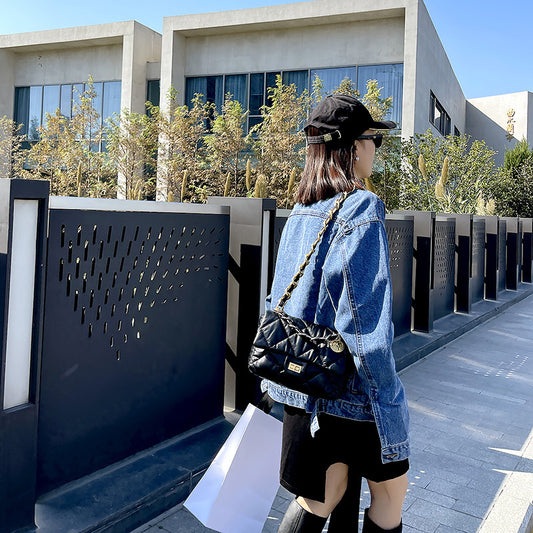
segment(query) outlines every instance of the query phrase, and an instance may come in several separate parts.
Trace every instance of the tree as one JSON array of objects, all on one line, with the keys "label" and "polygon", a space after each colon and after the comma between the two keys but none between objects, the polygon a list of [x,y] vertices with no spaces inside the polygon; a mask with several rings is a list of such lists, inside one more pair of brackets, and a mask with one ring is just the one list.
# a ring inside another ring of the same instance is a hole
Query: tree
[{"label": "tree", "polygon": [[[492,198],[491,194],[496,176],[494,165],[495,152],[488,148],[484,141],[471,141],[470,137],[465,135],[459,136],[436,137],[430,130],[423,134],[418,134],[403,143],[402,149],[403,159],[403,190],[400,199],[400,207],[406,209],[441,211],[460,213],[475,213],[486,212],[486,207]],[[436,187],[440,181],[441,187]],[[447,157],[448,164],[444,165]]]},{"label": "tree", "polygon": [[244,160],[242,156],[247,145],[244,133],[244,123],[247,113],[243,111],[241,103],[233,99],[229,92],[225,98],[221,114],[216,113],[211,123],[211,131],[205,138],[207,149],[208,160],[217,177],[215,178],[219,185],[217,189],[223,184],[224,189],[228,173],[232,178],[230,189],[233,189],[235,196],[246,195],[246,183],[245,174],[241,172]]},{"label": "tree", "polygon": [[166,184],[167,194],[171,191],[174,198],[182,198],[182,185],[183,173],[186,169],[188,173],[188,187],[192,192],[190,201],[204,201],[210,192],[206,177],[207,173],[204,137],[207,133],[207,126],[209,117],[213,109],[213,104],[203,102],[203,95],[195,94],[190,110],[186,105],[181,106],[177,105],[177,93],[172,87],[167,95],[167,109],[163,113],[158,107],[151,107],[151,114],[156,117],[159,132],[158,155],[158,178]]},{"label": "tree", "polygon": [[104,157],[100,150],[103,137],[99,114],[94,104],[97,95],[90,76],[85,88],[73,105],[73,115],[70,120],[57,109],[53,114],[47,113],[44,124],[39,129],[39,140],[33,144],[27,153],[27,168],[24,172],[24,176],[36,179],[49,179],[52,195],[78,195],[80,186],[84,196],[103,197],[116,196],[116,174],[105,166]]},{"label": "tree", "polygon": [[24,154],[21,150],[22,144],[25,140],[25,136],[21,135],[20,131],[23,125],[21,124],[17,125],[14,121],[6,116],[0,117],[0,178],[5,177],[7,178],[19,176],[23,169]]},{"label": "tree", "polygon": [[523,140],[517,143],[513,149],[507,150],[505,154],[504,165],[500,170],[498,177],[492,189],[492,194],[496,201],[496,205],[498,214],[505,216],[533,217],[533,150],[530,150],[527,141]]},{"label": "tree", "polygon": [[153,118],[145,114],[140,114],[123,109],[120,115],[116,114],[109,119],[106,129],[107,160],[118,172],[122,179],[123,183],[119,184],[119,191],[125,199],[142,199],[150,182],[145,177],[145,168],[152,163],[157,146],[157,128],[152,127]]},{"label": "tree", "polygon": [[529,146],[526,139],[523,139],[519,142],[511,149],[506,150],[504,157],[504,170],[509,171],[515,173],[526,160],[533,158],[533,150],[530,150]]},{"label": "tree", "polygon": [[258,163],[258,173],[266,177],[266,194],[278,199],[281,204],[286,198],[287,185],[293,168],[301,169],[305,158],[305,138],[302,127],[306,118],[309,105],[309,98],[307,90],[299,96],[295,84],[288,85],[282,84],[282,78],[278,74],[275,86],[268,89],[271,105],[264,105],[261,109],[262,121],[251,129],[248,139],[252,146]]}]

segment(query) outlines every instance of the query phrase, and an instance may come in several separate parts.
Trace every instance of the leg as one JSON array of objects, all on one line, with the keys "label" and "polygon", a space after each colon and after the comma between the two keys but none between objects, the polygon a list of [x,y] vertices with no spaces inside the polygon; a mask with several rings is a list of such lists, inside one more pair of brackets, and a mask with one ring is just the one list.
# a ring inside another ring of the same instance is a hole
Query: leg
[{"label": "leg", "polygon": [[278,533],[320,533],[325,525],[327,518],[333,509],[342,498],[347,486],[348,470],[348,466],[341,463],[336,463],[328,468],[326,475],[325,500],[324,503],[300,497],[292,501],[278,529]]},{"label": "leg", "polygon": [[348,465],[341,463],[335,463],[328,468],[326,475],[325,502],[319,502],[305,498],[299,497],[298,501],[305,510],[314,514],[327,518],[336,506],[341,500],[346,490],[348,479]]},{"label": "leg", "polygon": [[408,483],[407,474],[403,474],[402,476],[382,482],[373,482],[368,479],[368,483],[371,494],[371,504],[367,514],[369,519],[377,526],[384,530],[393,530],[401,525],[401,517],[403,504],[407,490]]},{"label": "leg", "polygon": [[359,507],[361,487],[361,475],[356,471],[350,470],[348,474],[348,485],[345,493],[342,499],[331,513],[328,533],[356,533],[358,530],[359,514]]}]

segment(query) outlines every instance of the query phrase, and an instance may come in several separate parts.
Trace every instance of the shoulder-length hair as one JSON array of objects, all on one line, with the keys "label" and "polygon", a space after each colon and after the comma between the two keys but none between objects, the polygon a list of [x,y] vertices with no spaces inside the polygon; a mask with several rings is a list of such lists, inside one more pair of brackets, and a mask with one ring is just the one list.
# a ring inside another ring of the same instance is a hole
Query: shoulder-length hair
[{"label": "shoulder-length hair", "polygon": [[[338,192],[350,191],[355,188],[364,189],[363,185],[357,176],[354,169],[356,153],[355,143],[345,146],[333,145],[324,144],[309,144],[307,152],[306,161],[298,188],[295,195],[295,202],[306,205],[335,196]],[[321,134],[317,128],[309,127],[307,132],[308,136],[316,136]]]}]

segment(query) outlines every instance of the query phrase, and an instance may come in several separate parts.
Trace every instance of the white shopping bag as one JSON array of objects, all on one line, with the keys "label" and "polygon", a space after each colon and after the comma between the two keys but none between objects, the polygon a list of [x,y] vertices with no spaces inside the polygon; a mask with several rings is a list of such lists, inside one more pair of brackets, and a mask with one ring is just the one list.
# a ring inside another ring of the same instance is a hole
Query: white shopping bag
[{"label": "white shopping bag", "polygon": [[279,469],[281,453],[282,423],[249,403],[245,411],[206,472],[183,505],[205,525],[221,533],[260,533],[263,527],[279,487]]}]

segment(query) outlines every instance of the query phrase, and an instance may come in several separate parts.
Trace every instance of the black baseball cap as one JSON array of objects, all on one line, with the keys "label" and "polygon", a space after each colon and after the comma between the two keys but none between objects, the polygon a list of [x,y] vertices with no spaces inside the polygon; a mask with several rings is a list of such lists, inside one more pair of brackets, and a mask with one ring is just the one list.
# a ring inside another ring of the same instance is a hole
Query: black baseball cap
[{"label": "black baseball cap", "polygon": [[358,99],[348,95],[334,94],[326,97],[312,110],[304,128],[306,134],[309,127],[316,127],[322,134],[317,136],[307,136],[307,143],[312,144],[330,143],[340,145],[350,144],[365,131],[369,129],[394,129],[398,126],[392,121],[374,121],[367,109]]}]

